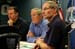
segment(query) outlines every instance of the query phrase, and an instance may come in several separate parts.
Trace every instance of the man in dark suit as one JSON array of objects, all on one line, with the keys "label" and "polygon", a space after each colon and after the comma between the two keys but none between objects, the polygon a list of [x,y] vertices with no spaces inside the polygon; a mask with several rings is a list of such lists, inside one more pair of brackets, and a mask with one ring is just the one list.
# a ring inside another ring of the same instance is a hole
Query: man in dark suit
[{"label": "man in dark suit", "polygon": [[[63,42],[64,38],[64,33],[63,33],[65,30],[64,31],[65,27],[64,22],[61,20],[59,16],[57,10],[58,12],[57,8],[58,10],[58,4],[57,6],[56,2],[52,1],[48,1],[44,3],[42,7],[42,10],[44,14],[45,19],[47,19],[49,23],[48,25],[49,27],[49,31],[47,32],[44,40],[40,39],[38,39],[37,43],[39,44],[42,49],[61,49],[62,46],[62,49],[63,49],[63,44],[64,46]],[[41,47],[41,45],[42,45],[42,46]]]},{"label": "man in dark suit", "polygon": [[10,6],[7,11],[8,13],[8,19],[7,23],[9,26],[13,26],[19,29],[20,32],[22,36],[22,40],[25,40],[26,42],[26,35],[28,31],[28,27],[29,29],[27,22],[20,17],[19,15],[19,11],[16,7],[12,6]]}]

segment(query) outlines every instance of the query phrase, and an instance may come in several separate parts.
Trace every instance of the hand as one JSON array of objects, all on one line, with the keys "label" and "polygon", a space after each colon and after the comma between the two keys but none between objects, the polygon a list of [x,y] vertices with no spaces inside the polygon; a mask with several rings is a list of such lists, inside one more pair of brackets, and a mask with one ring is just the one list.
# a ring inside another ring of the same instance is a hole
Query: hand
[{"label": "hand", "polygon": [[36,40],[36,44],[39,45],[41,49],[54,49],[54,47],[50,46],[47,45],[43,40],[44,39],[39,38]]},{"label": "hand", "polygon": [[13,26],[13,20],[9,19],[11,20],[8,20],[8,22],[9,26]]},{"label": "hand", "polygon": [[45,43],[44,42],[39,45],[41,49],[56,49],[52,46],[49,46]]},{"label": "hand", "polygon": [[44,42],[42,38],[40,38],[40,37],[36,39],[36,44],[39,45]]},{"label": "hand", "polygon": [[44,43],[42,43],[39,45],[41,49],[49,49],[48,45],[47,44],[43,42]]},{"label": "hand", "polygon": [[27,35],[27,37],[34,37],[34,36],[33,32],[29,31]]}]

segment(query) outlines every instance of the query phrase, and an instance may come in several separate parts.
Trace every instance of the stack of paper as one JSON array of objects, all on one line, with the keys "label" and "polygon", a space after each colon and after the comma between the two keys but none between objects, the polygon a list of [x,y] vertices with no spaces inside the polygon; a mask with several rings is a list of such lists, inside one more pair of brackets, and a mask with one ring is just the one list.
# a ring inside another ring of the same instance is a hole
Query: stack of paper
[{"label": "stack of paper", "polygon": [[[37,45],[34,43],[30,43],[22,41],[20,43],[20,49],[32,49]],[[18,49],[18,48],[17,47],[17,49]]]}]

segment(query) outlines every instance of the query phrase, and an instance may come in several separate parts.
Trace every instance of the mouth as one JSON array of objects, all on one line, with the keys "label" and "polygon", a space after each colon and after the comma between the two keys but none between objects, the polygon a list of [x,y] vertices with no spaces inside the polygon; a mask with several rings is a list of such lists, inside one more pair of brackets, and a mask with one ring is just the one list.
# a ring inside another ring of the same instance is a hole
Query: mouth
[{"label": "mouth", "polygon": [[50,19],[53,17],[51,16],[45,16],[45,18]]}]

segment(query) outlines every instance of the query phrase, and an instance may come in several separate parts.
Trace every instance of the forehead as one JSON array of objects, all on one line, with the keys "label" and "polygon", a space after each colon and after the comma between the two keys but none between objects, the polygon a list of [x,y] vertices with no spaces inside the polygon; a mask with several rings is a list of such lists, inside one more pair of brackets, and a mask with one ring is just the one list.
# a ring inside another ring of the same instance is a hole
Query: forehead
[{"label": "forehead", "polygon": [[8,13],[11,12],[9,13],[14,12],[15,12],[14,9],[10,9],[9,8]]}]

